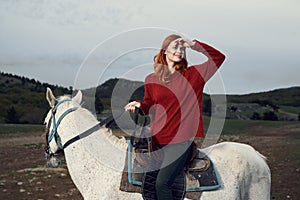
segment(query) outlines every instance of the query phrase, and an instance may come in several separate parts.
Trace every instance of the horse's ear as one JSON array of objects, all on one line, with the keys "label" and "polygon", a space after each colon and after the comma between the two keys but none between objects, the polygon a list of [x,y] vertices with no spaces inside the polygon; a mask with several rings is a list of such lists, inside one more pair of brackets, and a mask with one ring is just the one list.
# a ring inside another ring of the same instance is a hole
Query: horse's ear
[{"label": "horse's ear", "polygon": [[79,90],[76,95],[72,98],[72,101],[77,102],[79,105],[81,103],[82,99],[82,92]]},{"label": "horse's ear", "polygon": [[54,107],[56,99],[52,92],[52,90],[48,87],[47,86],[46,97],[46,98],[50,106],[50,107]]}]

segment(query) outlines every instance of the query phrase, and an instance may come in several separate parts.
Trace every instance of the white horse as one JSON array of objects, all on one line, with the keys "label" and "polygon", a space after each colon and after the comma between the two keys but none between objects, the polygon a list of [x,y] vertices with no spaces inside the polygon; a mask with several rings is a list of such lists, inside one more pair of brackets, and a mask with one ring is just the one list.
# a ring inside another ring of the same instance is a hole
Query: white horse
[{"label": "white horse", "polygon": [[[92,134],[69,145],[64,151],[69,172],[74,183],[81,193],[84,198],[89,200],[100,199],[130,199],[142,199],[141,194],[124,192],[119,190],[121,176],[125,161],[127,143],[124,139],[120,139],[111,134],[109,130],[105,128],[101,128]],[[222,187],[215,191],[203,192],[200,198],[202,200],[217,200],[221,199],[230,200],[270,200],[270,193],[271,177],[269,168],[264,157],[249,145],[231,142],[224,142],[200,150],[207,153],[215,165],[220,175]],[[61,139],[62,144],[66,143],[68,140],[81,133],[98,123],[99,123],[92,113],[80,106],[83,94],[79,91],[74,98],[64,96],[56,100],[51,90],[47,87],[46,97],[51,107],[54,108],[57,102],[68,99],[56,108],[55,116],[57,120],[66,110],[78,107],[75,111],[71,112],[65,116],[58,127],[57,132]],[[52,152],[56,152],[59,148],[55,139],[51,139],[49,147]],[[53,126],[53,121],[50,120],[52,113],[52,108],[44,121],[49,124],[50,131]]]}]

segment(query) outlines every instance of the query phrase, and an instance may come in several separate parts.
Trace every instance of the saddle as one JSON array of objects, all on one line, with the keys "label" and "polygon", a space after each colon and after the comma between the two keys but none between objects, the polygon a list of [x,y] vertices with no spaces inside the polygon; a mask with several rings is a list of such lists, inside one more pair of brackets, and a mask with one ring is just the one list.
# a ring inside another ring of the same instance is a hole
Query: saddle
[{"label": "saddle", "polygon": [[[219,189],[221,187],[220,183],[220,179],[216,169],[212,162],[207,155],[197,149],[195,143],[192,143],[192,149],[188,160],[184,168],[177,176],[172,186],[173,195],[176,200],[180,200],[186,197],[192,199],[199,199],[202,191],[210,191]],[[144,199],[149,200],[156,200],[155,181],[159,170],[160,161],[156,158],[153,159],[149,158],[149,153],[145,150],[137,150],[137,152],[143,151],[144,153],[136,153],[135,148],[131,145],[130,141],[127,141],[128,145],[126,160],[122,176],[120,187],[120,191],[131,192],[137,192],[142,194]],[[158,170],[148,171],[149,167],[153,169],[158,169]]]},{"label": "saddle", "polygon": [[[136,137],[137,132],[137,126],[129,141],[127,140],[128,147],[127,152],[124,169],[122,175],[120,187],[120,191],[131,192],[137,192],[142,194],[144,200],[156,200],[155,182],[163,157],[162,152],[153,140],[149,133],[149,127],[146,126],[146,119],[145,119],[141,129],[139,137]],[[192,199],[199,199],[202,191],[218,190],[221,187],[218,173],[213,164],[207,155],[197,149],[197,145],[192,141],[189,157],[184,168],[177,176],[172,186],[173,198],[176,200],[180,200],[186,197]],[[138,119],[138,115],[141,111],[137,108],[133,119],[137,125]]]}]

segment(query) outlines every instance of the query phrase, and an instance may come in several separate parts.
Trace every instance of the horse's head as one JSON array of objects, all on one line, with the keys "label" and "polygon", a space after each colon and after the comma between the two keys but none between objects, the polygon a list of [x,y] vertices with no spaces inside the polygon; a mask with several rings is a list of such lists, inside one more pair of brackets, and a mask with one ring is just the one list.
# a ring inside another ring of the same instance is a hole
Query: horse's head
[{"label": "horse's head", "polygon": [[47,88],[46,94],[46,98],[51,108],[50,109],[45,119],[46,129],[46,149],[45,149],[48,166],[56,167],[60,164],[60,160],[56,156],[59,151],[63,150],[63,146],[61,142],[61,138],[58,132],[59,125],[65,116],[74,111],[79,107],[82,100],[82,94],[80,90],[73,98],[66,96],[61,97],[57,99],[53,94],[51,89]]}]

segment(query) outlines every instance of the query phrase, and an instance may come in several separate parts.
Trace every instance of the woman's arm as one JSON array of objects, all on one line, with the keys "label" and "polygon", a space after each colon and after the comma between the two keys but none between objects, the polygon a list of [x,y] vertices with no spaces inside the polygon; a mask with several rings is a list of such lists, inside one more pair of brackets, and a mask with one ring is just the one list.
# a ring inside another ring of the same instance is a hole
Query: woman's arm
[{"label": "woman's arm", "polygon": [[153,103],[151,96],[150,88],[150,84],[147,83],[147,78],[146,78],[144,86],[144,101],[137,100],[129,103],[123,108],[127,111],[134,112],[135,108],[136,107],[137,107],[141,108],[144,112],[146,114],[150,113],[149,112],[150,107],[154,104]]},{"label": "woman's arm", "polygon": [[225,55],[221,53],[221,52],[209,45],[202,42],[196,41],[198,40],[193,40],[194,44],[195,45],[191,46],[192,49],[202,53],[206,56],[208,57],[208,61],[207,61],[204,63],[198,65],[194,65],[194,67],[198,70],[202,77],[205,82],[207,82],[214,74],[225,60]]}]

